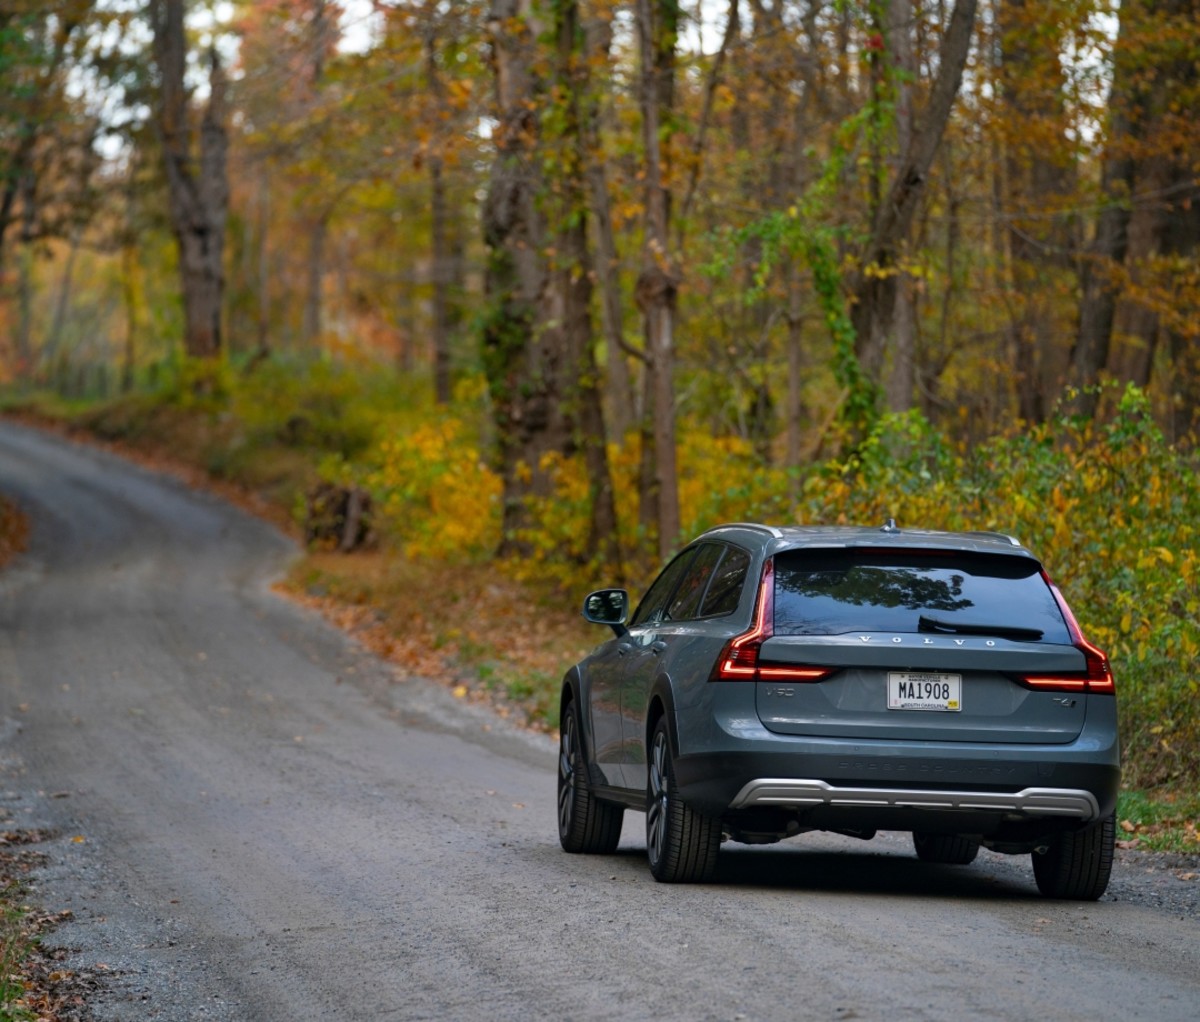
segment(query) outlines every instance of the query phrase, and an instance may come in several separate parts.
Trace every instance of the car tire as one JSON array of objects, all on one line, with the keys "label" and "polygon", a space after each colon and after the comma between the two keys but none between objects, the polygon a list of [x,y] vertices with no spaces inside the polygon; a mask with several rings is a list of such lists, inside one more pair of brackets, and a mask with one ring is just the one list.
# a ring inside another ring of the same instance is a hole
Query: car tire
[{"label": "car tire", "polygon": [[1104,894],[1110,877],[1114,854],[1116,824],[1115,814],[1085,830],[1061,833],[1051,840],[1044,850],[1034,850],[1032,859],[1036,883],[1041,894],[1051,898],[1081,900],[1096,900]]},{"label": "car tire", "polygon": [[596,799],[589,788],[582,739],[582,730],[576,703],[572,698],[563,708],[560,724],[560,740],[558,782],[558,818],[560,843],[565,851],[575,853],[608,854],[614,852],[619,842],[624,812],[623,807]]},{"label": "car tire", "polygon": [[683,802],[677,790],[666,719],[658,720],[652,735],[648,768],[646,818],[648,859],[652,875],[660,882],[691,883],[710,881],[714,874],[721,841],[720,821],[696,811]]},{"label": "car tire", "polygon": [[912,834],[914,846],[918,857],[923,862],[944,864],[965,865],[972,863],[978,854],[980,843],[973,839],[957,835],[935,834],[917,831]]}]

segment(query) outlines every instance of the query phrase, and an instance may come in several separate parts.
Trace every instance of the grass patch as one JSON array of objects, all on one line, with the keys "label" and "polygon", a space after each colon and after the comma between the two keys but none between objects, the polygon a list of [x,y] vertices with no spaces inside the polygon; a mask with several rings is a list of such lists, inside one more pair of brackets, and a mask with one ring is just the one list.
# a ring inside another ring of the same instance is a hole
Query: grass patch
[{"label": "grass patch", "polygon": [[1124,789],[1120,794],[1117,807],[1118,839],[1125,848],[1133,847],[1145,850],[1192,854],[1200,854],[1200,793],[1149,793]]},{"label": "grass patch", "polygon": [[25,1003],[26,985],[20,970],[36,946],[26,924],[27,910],[22,906],[20,885],[10,881],[0,892],[0,1019],[4,1022],[31,1022],[36,1017]]}]

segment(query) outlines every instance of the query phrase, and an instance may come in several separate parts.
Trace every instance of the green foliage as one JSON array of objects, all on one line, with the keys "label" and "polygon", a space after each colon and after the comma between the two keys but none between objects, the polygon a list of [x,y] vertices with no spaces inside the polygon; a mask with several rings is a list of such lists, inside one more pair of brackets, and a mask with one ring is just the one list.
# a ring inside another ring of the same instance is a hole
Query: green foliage
[{"label": "green foliage", "polygon": [[1145,850],[1195,854],[1200,851],[1200,794],[1194,790],[1182,792],[1178,797],[1153,797],[1142,791],[1122,790],[1118,801],[1117,817],[1120,828],[1119,838]]},{"label": "green foliage", "polygon": [[[760,241],[762,253],[756,276],[756,288],[746,301],[759,300],[777,263],[788,258],[798,258],[809,268],[813,292],[832,344],[830,362],[835,380],[841,388],[839,418],[851,445],[871,430],[879,416],[880,387],[866,375],[857,356],[857,335],[848,310],[845,280],[846,261],[840,253],[852,239],[849,227],[836,215],[838,187],[860,139],[881,131],[881,120],[887,112],[881,101],[871,101],[839,125],[831,150],[814,182],[789,210],[769,213],[734,233],[740,247],[749,239]],[[734,247],[726,245],[725,252],[705,268],[710,275],[728,273]]]},{"label": "green foliage", "polygon": [[894,516],[902,527],[994,530],[1016,536],[1042,558],[1079,617],[1084,630],[1112,658],[1122,705],[1122,736],[1129,782],[1143,786],[1172,785],[1200,775],[1200,685],[1189,668],[1200,653],[1200,483],[1195,456],[1168,445],[1150,416],[1145,395],[1131,387],[1122,395],[1115,420],[1104,426],[1061,418],[1039,427],[1000,436],[977,446],[952,443],[915,414],[885,417],[853,456],[821,466],[808,476],[795,517],[804,522],[872,524]]},{"label": "green foliage", "polygon": [[[1200,654],[1200,479],[1196,454],[1170,445],[1154,423],[1145,395],[1133,388],[1113,394],[1114,418],[1102,424],[1062,417],[974,444],[953,439],[917,413],[883,415],[849,454],[797,471],[765,466],[748,440],[718,436],[684,417],[679,426],[679,492],[684,536],[730,520],[872,525],[894,516],[902,527],[998,531],[1016,536],[1042,558],[1072,605],[1090,639],[1109,653],[1117,679],[1127,780],[1140,788],[1194,788],[1200,771],[1200,687],[1191,668]],[[355,367],[297,363],[220,376],[230,390],[221,416],[173,407],[177,425],[146,396],[93,412],[92,425],[129,438],[164,438],[173,451],[211,461],[222,450],[224,475],[244,482],[264,479],[265,467],[286,456],[274,493],[320,473],[334,481],[366,486],[375,500],[376,526],[385,544],[420,562],[488,560],[500,540],[500,482],[486,461],[487,384],[480,375],[462,380],[451,406],[435,413],[425,388]],[[582,457],[555,457],[540,466],[551,488],[530,502],[529,556],[507,567],[512,575],[574,596],[606,581],[589,548],[589,481]],[[633,440],[609,447],[625,579],[637,590],[657,568],[654,548],[639,531],[636,499],[640,452]],[[309,420],[307,439],[299,441],[287,424],[302,410]],[[185,437],[206,423],[208,431],[188,448]],[[163,388],[186,405],[188,387]]]},{"label": "green foliage", "polygon": [[157,394],[158,402],[187,411],[193,410],[217,413],[227,408],[233,385],[232,371],[227,361],[220,359],[197,359],[181,355],[168,365],[162,375]]},{"label": "green foliage", "polygon": [[23,998],[26,991],[20,973],[20,968],[30,955],[33,945],[33,940],[25,925],[26,912],[20,904],[21,887],[17,884],[9,883],[0,893],[0,1022],[31,1022],[36,1016],[25,1004]]},{"label": "green foliage", "polygon": [[[324,465],[325,476],[345,483],[349,477],[369,490],[376,504],[378,523],[386,538],[413,557],[458,560],[484,557],[494,551],[499,541],[500,480],[485,464],[477,436],[464,418],[446,411],[414,427],[395,417],[383,420],[374,444],[356,464],[331,460]],[[481,388],[477,381],[472,390],[477,396]],[[472,387],[462,384],[460,395]]]},{"label": "green foliage", "polygon": [[364,373],[325,359],[300,362],[275,359],[258,366],[240,381],[231,404],[232,413],[259,442],[275,443],[283,446],[353,458],[364,452],[373,440],[383,409],[380,401],[369,393],[369,383]]}]

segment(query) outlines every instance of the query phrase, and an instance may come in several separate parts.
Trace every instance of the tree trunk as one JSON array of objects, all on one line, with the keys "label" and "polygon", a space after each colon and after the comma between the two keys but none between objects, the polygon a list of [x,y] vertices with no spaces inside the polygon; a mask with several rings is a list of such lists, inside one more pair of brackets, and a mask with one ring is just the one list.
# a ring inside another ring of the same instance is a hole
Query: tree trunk
[{"label": "tree trunk", "polygon": [[1104,204],[1097,221],[1095,235],[1084,257],[1081,272],[1079,327],[1070,360],[1070,391],[1065,405],[1072,413],[1089,417],[1095,414],[1099,396],[1093,390],[1107,362],[1119,289],[1119,281],[1128,247],[1128,233],[1137,166],[1131,147],[1141,128],[1139,120],[1143,88],[1137,81],[1138,72],[1127,43],[1131,12],[1123,7],[1114,54],[1113,76],[1109,102],[1110,124],[1101,174],[1101,199]]},{"label": "tree trunk", "polygon": [[[9,73],[24,71],[32,79],[16,90],[29,92],[23,113],[17,116],[14,130],[5,131],[5,151],[0,153],[0,237],[0,283],[5,279],[8,251],[6,247],[7,231],[15,223],[16,200],[32,201],[38,183],[34,175],[34,157],[44,139],[55,137],[56,120],[52,111],[53,96],[61,90],[61,75],[66,65],[67,48],[71,36],[84,25],[84,11],[51,8],[38,11],[38,5],[29,5],[28,12],[46,20],[36,31],[53,39],[49,53],[26,54],[26,59],[32,59],[32,66],[3,69]],[[8,22],[15,12],[11,4],[0,15],[0,31],[9,30]],[[28,237],[31,229],[27,218],[32,215],[32,206],[22,212],[27,221],[22,232]],[[5,86],[12,91],[15,83],[9,81]],[[7,143],[16,138],[16,144],[9,149]]]},{"label": "tree trunk", "polygon": [[[613,229],[611,207],[601,133],[603,114],[601,99],[588,97],[582,117],[582,127],[585,143],[585,169],[593,223],[596,249],[595,270],[600,292],[601,325],[605,342],[605,364],[608,398],[610,439],[618,443],[623,442],[635,421],[634,383],[627,356],[624,335],[624,317],[619,275],[620,262]],[[589,19],[585,30],[588,61],[596,63],[607,63],[612,37],[611,23],[597,16]]]},{"label": "tree trunk", "polygon": [[489,249],[485,285],[488,304],[481,341],[484,366],[489,384],[503,494],[501,556],[529,554],[527,497],[547,494],[550,485],[541,465],[553,407],[558,401],[559,366],[540,349],[539,304],[547,283],[544,264],[545,230],[537,205],[537,108],[544,90],[535,76],[537,30],[531,24],[531,0],[492,0],[488,20],[496,93],[496,153],[482,219],[485,242]]},{"label": "tree trunk", "polygon": [[452,395],[448,300],[450,262],[447,237],[447,206],[443,162],[439,154],[429,158],[431,198],[431,250],[433,370],[435,403],[448,405]]},{"label": "tree trunk", "polygon": [[[916,79],[917,69],[912,37],[914,14],[912,0],[890,0],[887,6],[886,23],[887,52],[890,63],[890,95],[893,103],[897,154],[906,154],[911,150],[914,122],[911,82]],[[890,373],[885,390],[889,410],[903,413],[913,406],[916,379],[915,358],[916,311],[915,294],[910,275],[901,270],[898,274],[891,317],[893,347]]]},{"label": "tree trunk", "polygon": [[870,239],[860,258],[860,269],[851,280],[850,289],[854,302],[851,316],[856,335],[857,353],[869,377],[878,382],[896,300],[896,259],[906,240],[931,166],[947,124],[960,85],[972,34],[977,0],[956,0],[939,49],[938,70],[919,130],[914,131],[908,150],[902,153],[872,227]]},{"label": "tree trunk", "polygon": [[[1051,397],[1061,389],[1067,351],[1061,340],[1068,328],[1053,298],[1072,269],[1068,255],[1076,246],[1069,217],[1053,213],[1075,189],[1075,157],[1065,131],[1063,56],[1065,26],[1055,17],[1056,5],[1048,0],[1003,0],[997,13],[999,67],[996,72],[1008,128],[998,169],[1004,179],[997,192],[1000,222],[1005,224],[1002,250],[1006,255],[1010,316],[1007,328],[1007,359],[1015,370],[1012,381],[1019,415],[1025,422],[1042,422],[1050,412]],[[1056,128],[1056,141],[1047,141],[1045,125]]]},{"label": "tree trunk", "polygon": [[602,410],[601,388],[594,355],[591,310],[593,267],[588,242],[587,183],[584,169],[590,161],[584,125],[588,74],[588,55],[581,30],[577,0],[558,0],[554,7],[557,50],[555,85],[563,109],[562,143],[566,156],[559,170],[558,188],[561,201],[557,226],[555,286],[563,304],[562,327],[565,368],[564,385],[565,414],[578,446],[582,449],[589,481],[590,516],[587,552],[605,565],[619,568],[620,559],[614,494],[607,454],[607,439]]},{"label": "tree trunk", "polygon": [[[616,523],[590,325],[591,268],[588,250],[580,95],[586,64],[580,51],[576,0],[561,0],[552,7],[551,33],[535,21],[530,0],[493,0],[489,18],[497,97],[496,157],[483,218],[489,253],[486,281],[488,304],[482,340],[504,490],[501,555],[531,552],[529,498],[550,496],[553,484],[545,456],[583,451],[592,491],[589,551],[616,562]],[[538,41],[543,38],[556,40],[553,96],[549,100]],[[538,111],[549,104],[557,104],[550,140],[544,139]],[[560,172],[550,179],[546,167],[557,162]],[[557,145],[558,161],[547,157]]]},{"label": "tree trunk", "polygon": [[122,296],[125,307],[125,338],[120,389],[124,394],[132,390],[135,378],[136,363],[137,307],[136,281],[137,277],[137,248],[128,242],[122,246]]},{"label": "tree trunk", "polygon": [[71,298],[75,266],[82,236],[82,229],[77,226],[71,232],[68,254],[61,278],[52,321],[45,345],[46,352],[51,353],[57,350],[61,344]]},{"label": "tree trunk", "polygon": [[224,282],[223,251],[228,204],[227,158],[228,139],[225,124],[225,79],[215,47],[209,53],[211,95],[200,122],[198,155],[193,156],[189,128],[189,100],[184,78],[187,56],[184,28],[184,0],[151,0],[150,10],[154,33],[154,50],[160,78],[159,108],[156,125],[162,142],[168,188],[169,216],[178,247],[185,323],[184,348],[190,357],[214,358],[222,348],[221,312]]},{"label": "tree trunk", "polygon": [[23,244],[16,254],[17,272],[17,319],[14,343],[17,361],[17,377],[25,382],[33,365],[32,328],[34,297],[34,277],[33,270],[35,257],[32,244]]},{"label": "tree trunk", "polygon": [[[434,148],[427,160],[430,178],[431,225],[432,343],[434,395],[436,404],[449,404],[452,395],[449,310],[449,290],[451,267],[447,224],[448,216],[444,161],[440,149]],[[425,6],[426,27],[424,45],[426,79],[431,97],[438,107],[445,109],[445,90],[438,64],[438,41],[436,4],[428,1]]]},{"label": "tree trunk", "polygon": [[271,352],[270,327],[270,262],[268,240],[270,220],[270,191],[267,171],[265,165],[260,172],[258,195],[258,228],[256,232],[257,266],[257,330],[255,362],[261,361],[269,357]]},{"label": "tree trunk", "polygon": [[[1190,310],[1184,307],[1173,310],[1168,335],[1171,357],[1170,392],[1173,414],[1173,436],[1179,439],[1190,437],[1194,442],[1200,434],[1200,346],[1195,312],[1193,305]],[[1175,167],[1176,187],[1172,189],[1172,210],[1166,218],[1163,242],[1164,251],[1177,255],[1178,284],[1182,287],[1187,265],[1195,272],[1197,254],[1200,250],[1200,182],[1186,162],[1182,160]],[[1193,66],[1192,72],[1194,84],[1196,71]]]},{"label": "tree trunk", "polygon": [[670,192],[664,180],[669,151],[664,151],[662,134],[673,110],[677,30],[681,14],[678,0],[637,0],[635,11],[639,58],[639,103],[641,108],[644,161],[645,232],[642,265],[637,284],[637,299],[644,318],[652,404],[654,481],[658,502],[657,541],[660,560],[671,554],[679,539],[680,523],[676,458],[674,390],[674,335],[678,272],[670,251]]},{"label": "tree trunk", "polygon": [[323,308],[325,265],[325,255],[329,218],[327,214],[323,214],[310,224],[306,270],[307,280],[303,315],[302,336],[305,347],[310,351],[319,350],[323,329]]}]

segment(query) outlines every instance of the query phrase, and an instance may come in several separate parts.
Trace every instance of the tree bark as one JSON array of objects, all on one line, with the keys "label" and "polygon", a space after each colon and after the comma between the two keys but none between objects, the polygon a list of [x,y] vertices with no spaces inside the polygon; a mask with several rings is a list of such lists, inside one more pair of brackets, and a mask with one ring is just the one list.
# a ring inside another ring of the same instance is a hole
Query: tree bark
[{"label": "tree bark", "polygon": [[1064,325],[1055,321],[1053,302],[1055,272],[1063,270],[1072,242],[1065,220],[1048,215],[1071,189],[1074,175],[1067,139],[1060,133],[1058,147],[1049,147],[1039,123],[1062,124],[1064,83],[1061,66],[1061,31],[1053,21],[1053,7],[1042,0],[1003,0],[997,15],[1000,61],[998,73],[1006,115],[1011,123],[1002,159],[1001,219],[1006,225],[1002,248],[1007,257],[1007,280],[1012,310],[1008,328],[1008,357],[1015,369],[1014,386],[1019,416],[1026,422],[1043,422],[1050,410],[1050,395],[1061,388],[1062,361],[1057,350]]},{"label": "tree bark", "polygon": [[[486,281],[488,304],[482,341],[504,490],[501,555],[523,555],[531,552],[529,498],[550,496],[553,487],[546,456],[582,452],[589,478],[591,502],[587,551],[609,563],[617,562],[615,511],[592,340],[590,309],[592,278],[587,236],[581,98],[586,72],[576,0],[560,0],[551,7],[552,24],[538,24],[530,0],[492,0],[488,24],[496,84],[496,157],[484,213],[484,231],[489,253]],[[538,111],[555,103],[554,128],[544,134]],[[553,39],[549,84],[539,39]],[[546,167],[555,161],[560,169],[550,178]],[[548,159],[553,144],[557,161]]]},{"label": "tree bark", "polygon": [[1128,248],[1128,234],[1137,167],[1131,144],[1140,131],[1139,115],[1143,89],[1136,80],[1137,72],[1127,44],[1123,46],[1130,24],[1130,8],[1121,8],[1109,102],[1110,124],[1101,174],[1101,199],[1103,206],[1097,220],[1095,235],[1085,254],[1081,269],[1079,326],[1070,360],[1070,389],[1065,405],[1070,412],[1087,417],[1094,416],[1099,399],[1093,388],[1107,363],[1119,290],[1119,280]]},{"label": "tree bark", "polygon": [[[39,53],[32,66],[5,69],[8,73],[23,72],[32,80],[24,83],[28,88],[11,89],[14,95],[4,100],[20,108],[15,92],[27,92],[30,98],[16,119],[14,135],[17,141],[0,167],[0,282],[4,279],[7,256],[6,239],[8,230],[17,220],[16,202],[22,195],[33,196],[37,185],[34,164],[36,151],[47,137],[53,138],[55,125],[50,105],[51,98],[62,88],[61,76],[67,64],[68,45],[73,34],[83,26],[90,4],[71,5],[39,12],[37,16],[46,19],[39,31],[52,38],[48,54]],[[7,30],[14,12],[0,10],[0,30]]]},{"label": "tree bark", "polygon": [[977,0],[956,0],[939,49],[938,71],[918,129],[914,130],[908,150],[902,154],[873,223],[870,239],[859,260],[860,268],[851,279],[849,289],[853,297],[852,320],[855,329],[857,353],[869,377],[878,382],[896,300],[896,257],[908,237],[917,206],[959,90],[973,30]]},{"label": "tree bark", "polygon": [[[601,325],[605,342],[605,363],[608,397],[610,440],[622,443],[635,422],[634,383],[629,364],[624,336],[624,315],[619,275],[620,261],[613,229],[610,197],[601,133],[603,114],[601,98],[588,96],[582,122],[586,150],[585,165],[596,247],[595,270],[600,292]],[[588,61],[600,63],[608,60],[612,37],[611,22],[593,15],[585,27]]]},{"label": "tree bark", "polygon": [[[890,0],[887,6],[886,21],[887,52],[890,65],[890,93],[894,107],[896,150],[898,154],[908,153],[912,144],[914,121],[911,80],[915,80],[917,69],[912,36],[914,14],[912,0]],[[893,349],[890,372],[885,390],[889,410],[903,413],[913,406],[916,377],[916,305],[911,276],[901,269],[898,273],[891,316]]]},{"label": "tree bark", "polygon": [[[448,239],[448,216],[444,161],[440,150],[436,148],[427,158],[430,184],[431,218],[431,253],[433,378],[435,403],[448,405],[452,395],[450,340],[449,335],[449,278],[451,269]],[[435,3],[427,3],[425,11],[426,23],[424,50],[426,77],[431,98],[436,105],[445,109],[445,91],[437,59],[438,36]]]},{"label": "tree bark", "polygon": [[127,241],[122,247],[122,297],[125,308],[125,340],[123,352],[120,388],[122,393],[127,393],[132,390],[135,378],[137,343],[137,251],[134,245]]},{"label": "tree bark", "polygon": [[534,71],[538,30],[531,23],[531,0],[492,0],[488,20],[496,98],[495,158],[483,214],[484,239],[489,249],[485,286],[488,304],[481,341],[496,433],[496,447],[503,489],[501,556],[529,554],[527,497],[548,494],[550,485],[542,466],[542,455],[553,448],[548,442],[552,410],[558,404],[560,371],[554,352],[540,350],[539,305],[547,283],[544,256],[545,228],[537,204],[538,183],[537,154],[538,128],[536,110],[544,90]]},{"label": "tree bark", "polygon": [[440,155],[434,155],[428,160],[430,179],[431,219],[432,330],[434,394],[435,402],[444,405],[450,402],[452,394],[451,367],[449,332],[449,280],[450,260],[447,237],[447,204],[443,162]]},{"label": "tree bark", "polygon": [[589,483],[589,533],[586,550],[607,566],[619,567],[620,560],[614,492],[608,460],[600,381],[594,356],[591,311],[593,268],[588,242],[587,183],[584,169],[589,162],[584,106],[588,80],[588,55],[576,0],[559,0],[554,6],[556,50],[555,86],[564,109],[562,143],[566,157],[559,169],[560,206],[557,227],[555,285],[563,306],[562,329],[565,364],[564,393],[566,417],[584,457]]},{"label": "tree bark", "polygon": [[319,350],[323,329],[323,309],[325,266],[325,252],[328,229],[329,215],[319,215],[309,226],[308,237],[309,243],[306,266],[306,284],[302,328],[303,341],[309,351]]},{"label": "tree bark", "polygon": [[268,238],[270,223],[270,190],[267,170],[265,166],[260,171],[257,206],[258,216],[258,228],[256,232],[257,267],[257,344],[253,362],[259,362],[269,357],[271,352],[270,327],[270,264]]},{"label": "tree bark", "polygon": [[680,521],[676,458],[674,387],[674,335],[677,291],[679,283],[678,270],[670,250],[671,195],[664,176],[669,153],[662,147],[662,133],[673,109],[677,30],[681,12],[677,0],[637,0],[635,12],[639,59],[639,101],[642,117],[645,221],[642,266],[637,285],[637,299],[644,318],[650,381],[654,474],[653,484],[657,500],[657,542],[660,559],[666,559],[679,541]]},{"label": "tree bark", "polygon": [[224,282],[223,252],[229,193],[227,177],[227,133],[225,125],[225,77],[215,48],[209,54],[211,93],[200,122],[198,152],[193,154],[189,126],[189,98],[185,84],[186,49],[183,0],[150,0],[150,11],[154,32],[154,48],[160,83],[157,124],[165,162],[171,225],[178,247],[185,323],[184,344],[188,356],[213,359],[222,349],[221,313]]},{"label": "tree bark", "polygon": [[47,353],[56,351],[61,343],[71,300],[76,260],[82,238],[82,229],[77,225],[71,234],[67,258],[60,282],[50,329],[48,333],[45,346]]}]

